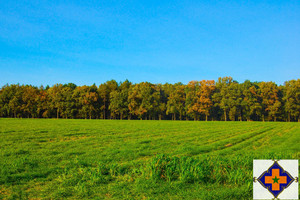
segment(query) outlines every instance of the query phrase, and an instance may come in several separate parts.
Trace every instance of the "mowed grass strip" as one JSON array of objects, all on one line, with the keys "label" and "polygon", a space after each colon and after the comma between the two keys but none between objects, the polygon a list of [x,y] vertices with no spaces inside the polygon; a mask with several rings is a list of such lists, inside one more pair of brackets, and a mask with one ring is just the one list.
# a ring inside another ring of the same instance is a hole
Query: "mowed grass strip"
[{"label": "mowed grass strip", "polygon": [[0,199],[32,199],[36,198],[45,199],[101,199],[105,198],[122,199],[212,199],[248,199],[252,197],[252,159],[279,159],[300,159],[300,123],[264,122],[211,122],[175,121],[75,120],[37,119],[0,119]]}]

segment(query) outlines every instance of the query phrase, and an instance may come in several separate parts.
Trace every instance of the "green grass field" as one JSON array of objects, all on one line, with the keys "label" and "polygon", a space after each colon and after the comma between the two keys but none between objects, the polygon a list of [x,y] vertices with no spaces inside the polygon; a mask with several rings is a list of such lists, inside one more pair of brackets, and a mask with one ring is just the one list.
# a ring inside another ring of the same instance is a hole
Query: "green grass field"
[{"label": "green grass field", "polygon": [[24,119],[0,119],[0,199],[127,199],[252,199],[252,162],[254,158],[300,159],[300,123],[248,122],[211,122],[177,121],[141,121],[87,120]]}]

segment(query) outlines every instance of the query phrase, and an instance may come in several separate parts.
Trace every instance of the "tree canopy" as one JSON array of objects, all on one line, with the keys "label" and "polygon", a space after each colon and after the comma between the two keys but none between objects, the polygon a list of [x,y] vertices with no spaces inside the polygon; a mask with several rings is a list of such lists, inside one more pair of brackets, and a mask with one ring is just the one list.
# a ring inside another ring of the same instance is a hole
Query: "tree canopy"
[{"label": "tree canopy", "polygon": [[287,81],[281,87],[273,82],[252,82],[248,80],[242,83],[235,82],[232,77],[220,77],[217,81],[211,80],[191,81],[186,85],[181,83],[169,84],[155,84],[147,82],[143,82],[134,84],[127,80],[119,83],[114,80],[108,81],[98,86],[94,85],[90,86],[78,86],[72,83],[64,84],[56,84],[50,87],[14,84],[6,84],[0,90],[0,117],[29,118],[68,118],[75,119],[79,118],[100,119],[144,119],[153,120],[157,119],[176,120],[199,120],[250,121],[300,121],[300,79]]}]

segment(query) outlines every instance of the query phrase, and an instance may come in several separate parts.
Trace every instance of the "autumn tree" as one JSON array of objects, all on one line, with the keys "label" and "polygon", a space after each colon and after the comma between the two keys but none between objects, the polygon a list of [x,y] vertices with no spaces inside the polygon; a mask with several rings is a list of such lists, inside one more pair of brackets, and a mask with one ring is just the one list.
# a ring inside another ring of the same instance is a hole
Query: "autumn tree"
[{"label": "autumn tree", "polygon": [[22,101],[25,103],[23,103],[21,108],[24,114],[29,118],[31,115],[32,119],[33,117],[37,117],[37,97],[39,92],[37,88],[30,85],[26,85],[28,86],[23,86],[23,90]]},{"label": "autumn tree", "polygon": [[198,108],[199,113],[204,114],[205,116],[205,120],[207,121],[210,114],[210,111],[213,105],[212,96],[215,90],[215,81],[213,80],[203,80],[199,82],[200,86],[198,91],[196,93],[196,100]]},{"label": "autumn tree", "polygon": [[142,108],[141,110],[141,106],[142,100],[140,93],[140,85],[138,84],[134,84],[130,86],[128,96],[128,105],[130,117],[128,118],[131,119],[132,117],[132,115],[138,115],[141,120],[143,115],[146,111],[146,110]]},{"label": "autumn tree", "polygon": [[40,117],[49,118],[51,116],[51,112],[49,102],[50,104],[49,96],[46,90],[42,85],[39,90],[39,93],[36,98],[37,106],[37,116]]}]

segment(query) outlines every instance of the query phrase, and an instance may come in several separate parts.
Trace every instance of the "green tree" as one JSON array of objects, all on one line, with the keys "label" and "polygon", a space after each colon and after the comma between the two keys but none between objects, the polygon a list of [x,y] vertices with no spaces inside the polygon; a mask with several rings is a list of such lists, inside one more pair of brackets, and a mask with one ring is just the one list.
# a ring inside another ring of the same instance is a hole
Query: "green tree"
[{"label": "green tree", "polygon": [[231,121],[239,120],[242,121],[242,101],[243,97],[242,93],[241,86],[238,82],[234,81],[230,84],[229,89],[229,93],[227,97],[228,98],[229,110],[228,116]]},{"label": "green tree", "polygon": [[172,120],[176,120],[176,114],[179,114],[179,119],[181,120],[185,110],[185,86],[181,83],[180,82],[173,85],[171,84],[168,85],[168,92],[169,96],[168,97],[168,101],[166,107],[167,108],[166,112],[167,116],[168,114],[172,114]]},{"label": "green tree", "polygon": [[139,119],[142,119],[144,116],[146,120],[147,118],[147,114],[150,114],[152,110],[153,106],[153,97],[152,95],[154,91],[154,85],[150,83],[146,82],[142,82],[142,83],[132,85],[129,90],[128,97],[128,106],[130,115],[134,115],[138,116]]},{"label": "green tree", "polygon": [[224,120],[227,121],[227,113],[229,112],[231,104],[230,99],[230,85],[231,85],[233,81],[232,77],[225,77],[221,78],[221,76],[216,83],[216,92],[213,96],[213,99],[215,103],[215,106],[218,106],[223,111],[224,115]]},{"label": "green tree", "polygon": [[262,120],[265,121],[265,118],[268,117],[268,120],[274,119],[274,121],[276,121],[279,111],[280,105],[281,107],[281,102],[279,101],[278,92],[278,86],[273,82],[260,82],[259,85],[260,96],[262,100]]},{"label": "green tree", "polygon": [[56,118],[58,119],[60,117],[60,113],[61,113],[64,107],[62,94],[61,89],[62,91],[63,85],[61,84],[55,84],[54,86],[49,88],[47,91],[50,98],[50,107],[52,110],[56,110]]},{"label": "green tree", "polygon": [[287,120],[291,122],[291,118],[294,118],[296,121],[298,118],[298,122],[300,122],[300,79],[296,79],[298,80],[294,80],[286,81],[284,84],[284,95],[283,99],[285,104],[285,111],[286,111],[288,116]]},{"label": "green tree", "polygon": [[101,108],[100,108],[103,114],[102,113],[102,118],[105,119],[108,117],[111,118],[111,115],[109,111],[110,99],[110,93],[118,89],[118,83],[114,80],[110,80],[105,83],[101,84],[98,89],[98,93],[100,98],[101,98],[102,102]]},{"label": "green tree", "polygon": [[115,119],[117,114],[119,116],[121,120],[128,115],[128,94],[131,83],[127,80],[120,84],[118,90],[115,90],[110,93],[110,103],[109,108],[113,116]]},{"label": "green tree", "polygon": [[76,112],[75,100],[73,97],[74,90],[76,89],[76,85],[71,83],[67,84],[66,84],[61,88],[60,95],[62,107],[61,110],[61,117],[66,118],[74,118],[74,116]]},{"label": "green tree", "polygon": [[242,85],[241,83],[242,97],[243,98],[241,104],[243,111],[244,116],[247,121],[253,120],[254,119],[259,120],[260,115],[261,117],[262,107],[260,101],[261,103],[261,98],[258,92],[259,92],[259,88],[258,85],[253,83],[248,80],[246,80]]},{"label": "green tree", "polygon": [[199,108],[200,106],[198,101],[196,100],[198,99],[197,96],[199,93],[200,88],[200,84],[199,81],[190,81],[187,85],[185,90],[186,94],[186,103],[185,101],[186,109],[186,113],[189,115],[195,119],[193,120],[198,120],[199,114]]},{"label": "green tree", "polygon": [[167,98],[166,90],[165,89],[165,85],[159,84],[158,83],[155,87],[155,93],[154,98],[158,105],[155,106],[155,110],[158,116],[158,119],[161,120],[164,116],[166,112]]},{"label": "green tree", "polygon": [[78,109],[78,114],[83,118],[87,119],[89,115],[90,120],[91,118],[92,120],[93,116],[96,116],[98,104],[99,95],[97,91],[98,89],[95,84],[91,86],[78,86],[74,91],[73,98],[77,99],[76,100],[76,104]]},{"label": "green tree", "polygon": [[21,110],[22,102],[23,104],[22,99],[23,91],[19,84],[16,85],[14,84],[10,85],[5,85],[5,86],[1,88],[0,97],[0,106],[1,116],[6,117],[13,117],[15,118],[21,115],[22,111]]}]

